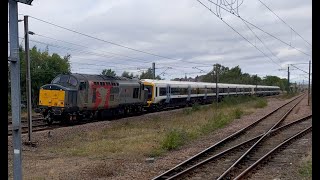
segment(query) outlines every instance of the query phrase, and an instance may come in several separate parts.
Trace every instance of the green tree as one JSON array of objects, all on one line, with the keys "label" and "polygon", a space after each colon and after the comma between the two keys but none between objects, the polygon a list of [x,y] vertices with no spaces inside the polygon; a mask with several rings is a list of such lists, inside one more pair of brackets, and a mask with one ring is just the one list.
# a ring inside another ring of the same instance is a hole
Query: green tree
[{"label": "green tree", "polygon": [[271,86],[279,86],[281,90],[285,90],[287,83],[287,79],[283,78],[285,79],[282,79],[276,76],[265,76],[263,79],[263,84]]},{"label": "green tree", "polygon": [[[48,52],[48,48],[42,52],[35,46],[30,50],[30,65],[31,85],[32,105],[38,105],[39,89],[42,85],[50,83],[53,79],[55,77],[59,74],[66,74],[70,73],[70,65],[69,60],[71,56],[69,54],[61,58],[58,54],[54,53],[51,56]],[[26,68],[25,53],[24,49],[20,46],[19,50],[21,70],[21,79],[20,77],[21,85],[21,101],[26,100]]]},{"label": "green tree", "polygon": [[101,73],[101,75],[114,76],[116,76],[115,70],[114,72],[112,69],[104,69]]},{"label": "green tree", "polygon": [[129,72],[125,71],[124,71],[121,76],[124,77],[129,78],[133,78],[134,77],[133,73],[129,74]]},{"label": "green tree", "polygon": [[[238,66],[229,69],[228,67],[223,66],[217,63],[219,79],[218,81],[221,83],[243,84],[261,85],[278,86],[283,90],[285,89],[287,79],[280,79],[279,77],[275,76],[267,76],[263,78],[263,79],[255,75],[251,75],[247,73],[243,73],[240,67]],[[205,75],[199,76],[200,81],[205,82],[215,82],[215,77],[211,71]]]},{"label": "green tree", "polygon": [[[153,79],[153,73],[151,68],[147,68],[149,69],[145,72],[142,72],[141,76],[140,74],[140,79]],[[161,80],[161,78],[158,74],[155,78],[156,79]]]}]

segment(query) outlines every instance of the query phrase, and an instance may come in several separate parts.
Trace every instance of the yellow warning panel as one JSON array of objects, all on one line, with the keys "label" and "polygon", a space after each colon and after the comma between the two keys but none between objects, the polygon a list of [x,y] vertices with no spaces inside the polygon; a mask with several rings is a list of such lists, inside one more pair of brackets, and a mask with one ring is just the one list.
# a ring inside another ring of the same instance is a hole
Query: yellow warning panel
[{"label": "yellow warning panel", "polygon": [[39,105],[43,106],[54,107],[64,107],[65,93],[65,91],[63,90],[50,90],[40,89],[39,98]]}]

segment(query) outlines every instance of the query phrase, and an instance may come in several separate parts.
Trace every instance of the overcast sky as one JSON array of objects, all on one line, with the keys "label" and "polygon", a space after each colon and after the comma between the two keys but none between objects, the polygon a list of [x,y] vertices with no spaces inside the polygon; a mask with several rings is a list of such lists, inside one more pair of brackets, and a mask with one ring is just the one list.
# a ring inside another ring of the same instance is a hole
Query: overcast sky
[{"label": "overcast sky", "polygon": [[[311,60],[312,50],[308,43],[312,44],[312,0],[260,0],[295,30],[293,31],[261,3],[257,0],[234,1],[233,8],[233,13],[239,13],[240,17],[267,32],[280,39],[280,41],[261,31],[249,24],[251,31],[241,19],[206,0],[200,0],[203,4],[222,17],[222,20],[207,9],[196,0],[97,0],[93,1],[89,0],[34,0],[31,6],[19,4],[19,19],[23,19],[23,15],[30,15],[29,22],[29,30],[37,34],[30,37],[30,46],[35,45],[44,50],[47,43],[51,54],[55,52],[62,56],[71,54],[71,61],[72,72],[100,74],[103,69],[111,68],[116,71],[117,75],[121,75],[124,70],[131,72],[138,73],[156,63],[156,75],[162,73],[160,77],[168,79],[178,77],[202,75],[203,71],[208,72],[212,69],[212,64],[219,63],[230,68],[239,65],[243,72],[251,74],[257,74],[261,77],[268,75],[287,77],[287,72],[279,69],[287,69],[287,64],[294,63],[298,68],[308,71],[307,61]],[[156,56],[127,49],[65,30],[40,21],[34,18],[40,19],[99,39],[156,55]],[[291,67],[291,82],[307,80],[303,72]],[[19,36],[23,38],[23,23],[19,23]],[[228,24],[252,43],[252,45],[227,25]],[[301,38],[294,31],[298,32],[305,40]],[[226,6],[220,5],[230,10],[230,6]],[[235,9],[237,3],[242,5]],[[19,43],[23,43],[23,39],[19,39]],[[214,3],[223,1],[212,0]],[[226,0],[224,2],[230,2],[233,0]],[[294,47],[289,47],[286,43]]]}]

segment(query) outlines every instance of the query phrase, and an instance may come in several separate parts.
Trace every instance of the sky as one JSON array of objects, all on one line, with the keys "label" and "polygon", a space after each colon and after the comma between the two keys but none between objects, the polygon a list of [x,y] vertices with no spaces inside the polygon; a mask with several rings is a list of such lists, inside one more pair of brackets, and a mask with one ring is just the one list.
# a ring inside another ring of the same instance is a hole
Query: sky
[{"label": "sky", "polygon": [[[62,56],[70,54],[71,72],[76,73],[100,74],[102,70],[111,68],[119,75],[126,71],[138,74],[152,66],[152,62],[155,62],[156,74],[166,79],[193,77],[204,74],[212,70],[213,65],[217,63],[230,68],[239,66],[243,72],[262,77],[270,75],[286,78],[288,64],[295,64],[290,66],[290,82],[307,82],[307,74],[300,70],[308,71],[308,63],[312,58],[312,0],[283,0],[279,1],[269,0],[210,0],[151,0],[77,0],[45,0],[34,0],[31,6],[19,4],[19,19],[23,19],[23,15],[29,15],[29,30],[36,34],[30,36],[30,47],[35,45],[43,51],[48,45],[49,53],[57,53]],[[23,45],[23,23],[19,23],[19,43]],[[220,7],[216,6],[217,2]]]}]

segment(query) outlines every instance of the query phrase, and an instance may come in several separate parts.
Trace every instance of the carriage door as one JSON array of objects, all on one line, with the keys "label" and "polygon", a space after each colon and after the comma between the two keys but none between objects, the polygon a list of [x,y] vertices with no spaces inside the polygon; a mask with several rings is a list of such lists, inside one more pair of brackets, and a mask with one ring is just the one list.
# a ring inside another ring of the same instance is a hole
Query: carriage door
[{"label": "carriage door", "polygon": [[171,89],[169,84],[167,84],[166,91],[166,96],[167,94],[166,101],[164,102],[169,103],[170,102],[171,94]]},{"label": "carriage door", "polygon": [[188,85],[188,94],[187,101],[190,101],[191,95],[191,87],[192,86]]},{"label": "carriage door", "polygon": [[205,84],[205,87],[204,92],[205,90],[204,94],[205,93],[204,99],[207,99],[207,86]]},{"label": "carriage door", "polygon": [[88,87],[86,82],[84,81],[80,81],[79,90],[80,94],[79,92],[80,99],[79,97],[80,103],[84,103],[87,104],[88,102]]}]

